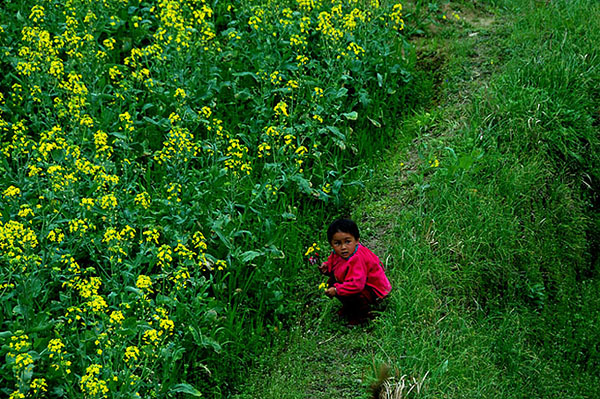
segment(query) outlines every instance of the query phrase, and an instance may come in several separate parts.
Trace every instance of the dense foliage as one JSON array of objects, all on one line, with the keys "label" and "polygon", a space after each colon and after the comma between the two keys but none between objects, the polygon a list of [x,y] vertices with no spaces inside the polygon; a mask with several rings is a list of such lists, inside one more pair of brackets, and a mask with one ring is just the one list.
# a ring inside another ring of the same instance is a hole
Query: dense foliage
[{"label": "dense foliage", "polygon": [[219,396],[236,379],[241,366],[258,350],[265,330],[276,331],[288,310],[285,305],[286,280],[300,264],[303,250],[312,240],[302,235],[298,220],[324,204],[338,202],[343,187],[357,183],[357,158],[387,138],[386,115],[396,115],[403,103],[409,103],[410,55],[402,39],[401,4],[380,5],[378,1],[250,1],[207,2],[203,0],[6,1],[0,11],[0,314],[1,363],[0,393],[13,399],[27,397],[171,397],[182,394]]}]

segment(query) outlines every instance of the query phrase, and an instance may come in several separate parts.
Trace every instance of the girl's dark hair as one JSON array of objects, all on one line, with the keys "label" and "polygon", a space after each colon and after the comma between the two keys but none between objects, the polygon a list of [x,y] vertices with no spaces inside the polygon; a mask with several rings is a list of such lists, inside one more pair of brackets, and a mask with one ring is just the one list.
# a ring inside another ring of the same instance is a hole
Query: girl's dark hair
[{"label": "girl's dark hair", "polygon": [[338,219],[332,222],[328,228],[327,233],[328,242],[331,242],[333,238],[333,235],[339,232],[347,233],[352,235],[356,240],[359,240],[359,230],[357,224],[353,221],[349,219]]}]

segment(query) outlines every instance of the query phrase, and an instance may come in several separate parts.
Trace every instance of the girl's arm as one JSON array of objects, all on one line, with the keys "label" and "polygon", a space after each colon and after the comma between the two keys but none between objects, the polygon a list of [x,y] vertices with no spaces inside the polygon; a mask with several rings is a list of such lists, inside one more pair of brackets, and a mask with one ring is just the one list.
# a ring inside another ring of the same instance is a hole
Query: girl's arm
[{"label": "girl's arm", "polygon": [[334,253],[332,252],[329,256],[327,260],[320,265],[319,266],[319,271],[323,274],[327,275],[331,275],[333,262],[333,257]]}]

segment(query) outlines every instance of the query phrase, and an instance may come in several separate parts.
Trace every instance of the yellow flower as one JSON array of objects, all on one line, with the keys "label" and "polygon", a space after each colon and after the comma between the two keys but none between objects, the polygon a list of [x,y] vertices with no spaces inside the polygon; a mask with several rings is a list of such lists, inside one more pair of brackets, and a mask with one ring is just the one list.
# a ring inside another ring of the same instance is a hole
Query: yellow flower
[{"label": "yellow flower", "polygon": [[28,335],[24,334],[23,335],[11,336],[11,341],[9,345],[10,349],[15,351],[18,352],[23,351],[29,349],[30,344]]},{"label": "yellow flower", "polygon": [[258,157],[261,158],[266,155],[270,155],[269,149],[270,150],[271,150],[271,146],[269,144],[262,142],[258,147]]},{"label": "yellow flower", "polygon": [[148,209],[150,206],[151,198],[150,200],[150,196],[147,192],[143,192],[137,195],[136,195],[134,200],[136,205],[141,205],[144,209]]},{"label": "yellow flower", "polygon": [[352,51],[357,59],[361,56],[364,55],[365,51],[362,47],[353,42],[351,42],[347,47],[347,49],[348,51]]},{"label": "yellow flower", "polygon": [[316,251],[319,251],[320,249],[320,248],[317,243],[313,243],[307,250],[305,254],[305,256],[307,256]]},{"label": "yellow flower", "polygon": [[47,384],[45,379],[43,378],[36,378],[31,382],[30,387],[33,391],[34,394],[37,394],[39,392],[47,392]]},{"label": "yellow flower", "polygon": [[158,344],[159,339],[159,335],[156,329],[151,329],[146,331],[145,331],[142,337],[145,343],[148,344]]},{"label": "yellow flower", "polygon": [[307,64],[309,60],[309,58],[303,55],[298,55],[296,58],[298,68],[299,67]]},{"label": "yellow flower", "polygon": [[91,364],[86,370],[86,374],[80,378],[80,387],[86,396],[95,397],[106,397],[109,390],[106,381],[99,378],[102,368],[102,366],[97,364]]},{"label": "yellow flower", "polygon": [[103,40],[103,44],[106,48],[110,50],[114,50],[114,46],[116,42],[117,41],[113,38],[110,38]]},{"label": "yellow flower", "polygon": [[18,390],[14,390],[10,395],[8,399],[25,399],[25,395]]},{"label": "yellow flower", "polygon": [[394,25],[393,28],[399,31],[404,29],[404,22],[402,18],[402,5],[399,3],[394,5],[392,9],[392,13],[389,16],[391,20]]},{"label": "yellow flower", "polygon": [[174,98],[179,98],[183,99],[187,97],[185,90],[181,88],[177,88],[175,91]]},{"label": "yellow flower", "polygon": [[34,363],[33,359],[31,355],[27,353],[19,353],[15,358],[15,364],[13,368],[16,372],[20,372],[26,369],[34,368],[33,367],[33,363]]},{"label": "yellow flower", "polygon": [[217,270],[221,271],[228,267],[225,261],[223,260],[217,260],[215,265],[217,268]]},{"label": "yellow flower", "polygon": [[86,208],[87,210],[91,210],[91,209],[94,205],[94,199],[92,198],[82,198],[79,205]]},{"label": "yellow flower", "polygon": [[48,344],[47,347],[50,353],[50,358],[52,358],[54,354],[60,354],[64,352],[62,350],[65,346],[61,339],[57,338],[58,339],[51,339]]},{"label": "yellow flower", "polygon": [[128,348],[127,346],[124,356],[124,360],[127,364],[128,363],[133,360],[133,361],[137,361],[139,356],[139,350],[137,346],[129,346]]},{"label": "yellow flower", "polygon": [[120,311],[113,311],[110,315],[109,319],[112,324],[116,324],[120,325],[124,319],[124,316],[122,312]]},{"label": "yellow flower", "polygon": [[3,193],[3,198],[20,196],[21,190],[17,187],[10,185]]},{"label": "yellow flower", "polygon": [[136,287],[142,290],[143,291],[145,290],[149,292],[153,292],[151,288],[152,284],[152,281],[150,277],[145,275],[139,275],[136,282]]},{"label": "yellow flower", "polygon": [[255,30],[261,30],[260,24],[262,23],[262,19],[257,16],[251,16],[248,21],[248,25],[252,27]]},{"label": "yellow flower", "polygon": [[280,71],[273,71],[275,72],[271,73],[270,78],[272,84],[277,85],[281,83],[283,79],[279,72]]},{"label": "yellow flower", "polygon": [[277,116],[279,116],[282,114],[286,116],[289,116],[287,109],[287,105],[284,101],[280,101],[274,108],[274,110]]},{"label": "yellow flower", "polygon": [[313,0],[296,0],[300,9],[304,11],[309,12],[315,7],[315,1]]},{"label": "yellow flower", "polygon": [[150,229],[152,230],[144,231],[143,234],[145,237],[146,242],[153,242],[156,244],[158,244],[158,240],[160,236],[160,234],[158,230],[156,229]]},{"label": "yellow flower", "polygon": [[115,208],[118,204],[118,202],[115,196],[111,193],[103,196],[100,201],[101,203],[101,207],[102,209]]},{"label": "yellow flower", "polygon": [[207,106],[203,106],[200,112],[202,115],[203,116],[208,119],[212,114],[211,108]]},{"label": "yellow flower", "polygon": [[304,155],[308,151],[306,147],[304,146],[299,146],[294,152],[300,156]]},{"label": "yellow flower", "polygon": [[172,250],[170,246],[166,244],[163,244],[159,249],[157,255],[158,260],[157,264],[161,267],[164,267],[170,264],[173,260],[172,254]]},{"label": "yellow flower", "polygon": [[36,5],[32,7],[31,12],[29,16],[29,19],[36,23],[41,20],[43,20],[45,10],[43,6]]},{"label": "yellow flower", "polygon": [[29,206],[30,205],[24,204],[26,205],[21,205],[20,209],[18,213],[18,216],[24,218],[28,216],[34,216],[34,212],[33,211]]}]

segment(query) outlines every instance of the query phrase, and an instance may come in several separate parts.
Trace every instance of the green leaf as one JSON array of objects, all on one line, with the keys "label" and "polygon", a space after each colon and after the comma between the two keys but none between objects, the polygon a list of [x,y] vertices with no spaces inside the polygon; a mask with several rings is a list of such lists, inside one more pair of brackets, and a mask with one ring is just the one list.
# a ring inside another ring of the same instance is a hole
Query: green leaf
[{"label": "green leaf", "polygon": [[187,383],[180,383],[171,388],[170,392],[178,393],[182,393],[190,395],[197,397],[201,397],[202,393],[194,387],[191,385]]},{"label": "green leaf", "polygon": [[222,349],[221,345],[216,341],[210,338],[202,336],[201,339],[201,345],[206,348],[210,347],[211,348],[217,353],[221,353]]},{"label": "green leaf", "polygon": [[285,219],[291,220],[295,220],[296,219],[296,215],[292,213],[287,212],[283,212],[281,216]]},{"label": "green leaf", "polygon": [[244,263],[247,263],[258,257],[263,255],[263,253],[262,252],[254,251],[246,251],[240,256],[240,260]]},{"label": "green leaf", "polygon": [[127,136],[121,133],[117,132],[111,132],[110,134],[113,136],[122,140],[127,140]]},{"label": "green leaf", "polygon": [[161,123],[156,121],[150,117],[144,116],[142,119],[147,122],[159,127],[162,127]]},{"label": "green leaf", "polygon": [[[142,112],[144,112],[149,109],[154,107],[154,104],[152,103],[146,103],[142,108]],[[154,122],[153,120],[150,121]]]},{"label": "green leaf", "polygon": [[344,134],[339,131],[339,129],[333,126],[327,126],[326,128],[341,140],[345,140],[346,139]]},{"label": "green leaf", "polygon": [[310,182],[301,176],[300,175],[296,175],[291,178],[292,181],[296,182],[301,192],[305,193],[306,194],[312,194],[312,190]]},{"label": "green leaf", "polygon": [[349,120],[357,120],[358,116],[358,113],[355,111],[351,111],[353,112],[345,113],[341,114]]},{"label": "green leaf", "polygon": [[337,91],[336,98],[340,98],[346,96],[347,92],[348,94],[348,89],[344,88],[346,87],[342,87]]},{"label": "green leaf", "polygon": [[372,119],[368,117],[367,118],[375,127],[380,128],[381,128],[381,124],[376,120]]}]

